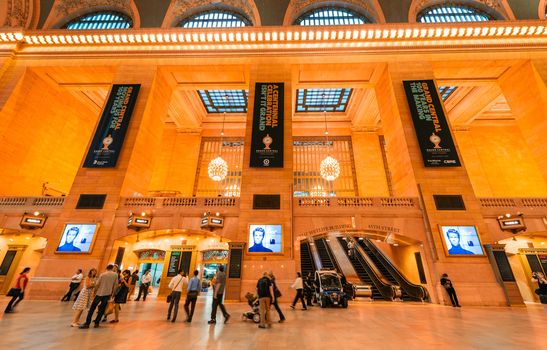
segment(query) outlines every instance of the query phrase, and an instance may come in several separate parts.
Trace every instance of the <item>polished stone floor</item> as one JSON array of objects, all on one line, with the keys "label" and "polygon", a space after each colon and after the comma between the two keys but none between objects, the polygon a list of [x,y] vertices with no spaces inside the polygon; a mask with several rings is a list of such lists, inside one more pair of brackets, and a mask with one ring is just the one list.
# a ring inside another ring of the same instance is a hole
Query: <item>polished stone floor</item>
[{"label": "polished stone floor", "polygon": [[[243,321],[240,315],[250,309],[246,304],[226,304],[232,317],[227,324],[220,323],[214,326],[207,325],[210,303],[204,298],[200,298],[193,324],[183,323],[183,314],[179,314],[179,320],[175,324],[165,321],[167,307],[166,303],[150,299],[145,302],[130,302],[123,307],[119,324],[102,324],[100,329],[81,330],[69,327],[72,317],[72,308],[68,303],[48,301],[23,301],[15,314],[0,314],[0,349],[98,349],[103,350],[126,349],[281,349],[405,349],[547,349],[547,309],[540,305],[515,308],[494,308],[464,307],[460,309],[438,305],[374,302],[353,302],[348,309],[322,309],[314,307],[307,311],[289,309],[288,304],[281,304],[288,321],[281,324],[275,323],[271,329],[260,329],[251,321]],[[6,298],[0,298],[2,311],[6,304]]]}]

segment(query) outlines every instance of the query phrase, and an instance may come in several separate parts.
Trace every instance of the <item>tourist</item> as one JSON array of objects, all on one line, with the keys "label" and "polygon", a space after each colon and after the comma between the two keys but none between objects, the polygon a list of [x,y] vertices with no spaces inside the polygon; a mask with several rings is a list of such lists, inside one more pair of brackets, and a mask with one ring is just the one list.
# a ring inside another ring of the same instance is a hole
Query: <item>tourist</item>
[{"label": "tourist", "polygon": [[[200,281],[198,277],[199,271],[195,270],[193,274],[194,276],[189,280],[188,285],[187,294],[185,302],[184,307],[187,317],[186,322],[191,323],[195,308],[195,307],[200,290]],[[188,308],[191,303],[191,309]]]},{"label": "tourist", "polygon": [[30,272],[30,267],[25,267],[19,275],[13,288],[8,291],[7,296],[11,296],[13,298],[9,302],[4,312],[7,313],[13,313],[15,308],[24,298],[24,293],[29,280],[28,276],[29,270]]},{"label": "tourist", "polygon": [[[179,303],[183,288],[188,285],[188,280],[186,276],[184,270],[180,269],[175,277],[172,278],[168,286],[171,290],[171,298],[168,310],[167,320],[170,320],[172,312],[173,311],[173,316],[171,322],[175,323],[178,313]],[[174,312],[173,310],[174,306]]]},{"label": "tourist", "polygon": [[106,269],[99,277],[95,286],[94,291],[95,296],[88,312],[86,322],[79,327],[82,329],[88,329],[91,322],[93,314],[98,305],[98,312],[94,322],[94,327],[99,328],[99,323],[104,313],[108,303],[114,294],[118,281],[118,275],[113,270],[115,265],[109,264]]},{"label": "tourist", "polygon": [[141,295],[143,296],[143,301],[145,301],[149,291],[150,284],[152,280],[151,270],[146,270],[146,271],[141,278],[139,289],[138,297],[137,297],[136,301],[140,301]]},{"label": "tourist", "polygon": [[216,324],[216,319],[217,307],[221,307],[220,308],[224,317],[224,323],[227,323],[230,317],[223,303],[223,296],[225,288],[226,282],[226,275],[224,272],[224,266],[220,265],[216,274],[215,278],[215,282],[213,286],[213,300],[212,305],[211,318],[208,322],[208,324]]},{"label": "tourist", "polygon": [[281,309],[278,304],[278,300],[282,295],[276,284],[276,280],[274,275],[272,271],[270,271],[269,276],[273,286],[274,298],[271,303],[275,308],[279,316],[279,323],[281,323],[285,321],[285,317]]},{"label": "tourist", "polygon": [[83,281],[83,276],[82,269],[77,269],[76,274],[71,277],[71,281],[70,283],[68,292],[64,295],[61,301],[64,301],[69,302],[73,292],[80,286],[82,279]]},{"label": "tourist", "polygon": [[444,287],[448,294],[453,307],[461,307],[459,304],[455,289],[454,288],[450,279],[448,279],[448,274],[444,273],[440,281],[441,285]]},{"label": "tourist", "polygon": [[125,304],[127,300],[128,293],[130,284],[131,272],[130,270],[124,270],[120,279],[119,278],[118,286],[115,293],[114,300],[114,311],[115,319],[110,321],[110,323],[119,323],[119,313],[121,309],[121,304]]},{"label": "tourist", "polygon": [[350,258],[353,256],[354,256],[355,244],[355,242],[350,238],[348,239],[347,248],[347,253]]},{"label": "tourist", "polygon": [[256,287],[257,296],[259,300],[260,317],[260,321],[259,328],[266,328],[266,324],[271,328],[270,309],[270,305],[271,301],[275,299],[273,289],[273,285],[269,277],[267,272],[264,272],[262,277],[258,281]]},{"label": "tourist", "polygon": [[295,308],[295,304],[296,304],[298,300],[300,300],[302,304],[303,310],[307,310],[307,308],[304,300],[303,291],[303,282],[302,277],[300,272],[297,272],[297,277],[291,287],[292,288],[296,289],[296,294],[294,300],[290,306],[293,310]]},{"label": "tourist", "polygon": [[78,327],[81,315],[85,309],[89,309],[91,301],[92,292],[95,286],[97,277],[97,271],[95,268],[91,268],[87,276],[83,281],[83,286],[73,306],[74,314],[74,318],[71,327]]},{"label": "tourist", "polygon": [[139,278],[138,273],[139,273],[138,269],[135,269],[131,275],[130,288],[129,286],[128,296],[128,300],[129,302],[134,295],[134,293],[136,286],[136,284]]},{"label": "tourist", "polygon": [[543,304],[547,304],[547,280],[542,272],[533,272],[532,275],[532,279],[531,279],[533,283],[538,283],[538,287],[535,291],[535,292],[540,298],[540,302]]}]

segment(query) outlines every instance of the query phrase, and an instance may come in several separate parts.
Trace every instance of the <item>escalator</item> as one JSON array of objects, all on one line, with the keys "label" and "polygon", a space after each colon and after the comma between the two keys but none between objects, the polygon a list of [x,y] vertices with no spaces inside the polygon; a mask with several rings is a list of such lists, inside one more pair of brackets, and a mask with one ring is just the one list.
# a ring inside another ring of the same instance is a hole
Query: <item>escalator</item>
[{"label": "escalator", "polygon": [[363,284],[370,285],[372,290],[372,299],[377,300],[393,300],[395,295],[393,288],[388,284],[380,279],[374,272],[365,259],[360,254],[356,248],[355,253],[350,256],[348,255],[347,240],[342,237],[337,237],[338,242],[339,242],[348,256],[349,261],[350,261]]},{"label": "escalator", "polygon": [[355,238],[359,245],[382,274],[392,285],[399,286],[401,291],[401,299],[404,301],[424,301],[429,299],[428,294],[426,289],[422,286],[414,284],[408,281],[386,256],[367,238],[363,239]]},{"label": "escalator", "polygon": [[336,270],[337,272],[341,272],[337,265],[332,253],[329,248],[325,239],[315,239],[315,246],[319,255],[320,260],[323,268],[324,269]]},{"label": "escalator", "polygon": [[301,242],[300,249],[301,271],[303,276],[307,276],[310,272],[313,276],[314,275],[316,268],[313,259],[309,244],[308,242]]}]

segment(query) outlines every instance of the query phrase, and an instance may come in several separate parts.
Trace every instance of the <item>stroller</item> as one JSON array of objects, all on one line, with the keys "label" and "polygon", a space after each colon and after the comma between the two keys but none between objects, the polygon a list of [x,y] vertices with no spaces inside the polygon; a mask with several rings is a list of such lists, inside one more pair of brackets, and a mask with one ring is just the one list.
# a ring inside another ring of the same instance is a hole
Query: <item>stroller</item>
[{"label": "stroller", "polygon": [[255,322],[256,323],[260,323],[259,302],[258,297],[249,292],[245,295],[245,297],[249,305],[252,309],[252,311],[246,312],[242,314],[242,319],[245,320],[251,320]]}]

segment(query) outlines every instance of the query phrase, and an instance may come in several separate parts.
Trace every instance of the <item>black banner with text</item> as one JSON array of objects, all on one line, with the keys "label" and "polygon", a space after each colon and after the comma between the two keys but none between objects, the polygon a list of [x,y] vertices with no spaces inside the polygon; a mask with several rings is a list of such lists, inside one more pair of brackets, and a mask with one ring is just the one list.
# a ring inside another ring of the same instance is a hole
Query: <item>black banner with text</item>
[{"label": "black banner with text", "polygon": [[283,168],[284,125],[283,121],[284,113],[284,83],[256,83],[255,94],[253,119],[250,163],[250,167],[256,167],[261,168],[274,167]]},{"label": "black banner with text", "polygon": [[111,168],[116,166],[117,160],[122,147],[125,136],[135,104],[140,87],[140,84],[117,84],[113,86],[102,114],[91,145],[89,149],[84,163],[84,167],[89,168]]},{"label": "black banner with text", "polygon": [[415,130],[423,158],[424,165],[427,167],[452,167],[461,165],[449,128],[435,84],[433,80],[418,80],[416,81],[403,81],[404,86],[412,117]]}]

